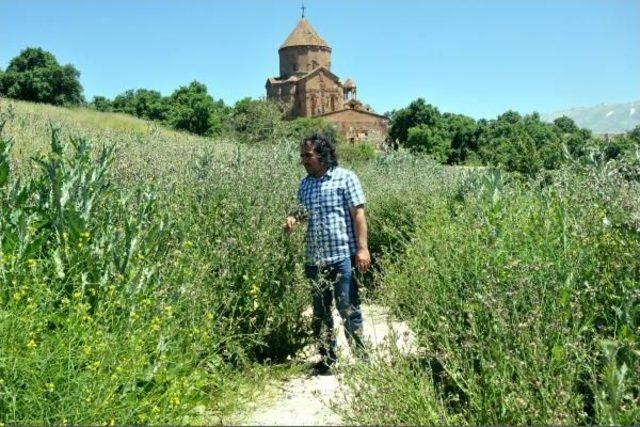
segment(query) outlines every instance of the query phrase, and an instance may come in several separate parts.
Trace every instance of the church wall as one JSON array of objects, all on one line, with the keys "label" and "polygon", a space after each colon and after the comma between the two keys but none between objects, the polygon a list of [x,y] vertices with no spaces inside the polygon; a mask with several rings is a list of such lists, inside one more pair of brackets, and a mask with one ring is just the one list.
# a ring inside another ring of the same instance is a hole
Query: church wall
[{"label": "church wall", "polygon": [[280,101],[289,105],[289,109],[286,115],[289,118],[294,118],[298,116],[298,111],[296,107],[296,102],[298,98],[298,90],[295,82],[286,82],[271,84],[269,81],[266,86],[268,100]]},{"label": "church wall", "polygon": [[383,143],[387,135],[387,119],[355,110],[344,110],[337,113],[323,116],[323,119],[335,125],[337,129],[348,141],[353,142],[368,140],[379,146]]},{"label": "church wall", "polygon": [[304,92],[307,116],[313,116],[339,110],[342,109],[343,90],[341,85],[321,71],[304,81]]},{"label": "church wall", "polygon": [[331,65],[331,50],[327,48],[318,46],[293,46],[284,48],[279,50],[280,66],[280,78],[287,78],[295,74],[305,74],[320,66],[330,69]]}]

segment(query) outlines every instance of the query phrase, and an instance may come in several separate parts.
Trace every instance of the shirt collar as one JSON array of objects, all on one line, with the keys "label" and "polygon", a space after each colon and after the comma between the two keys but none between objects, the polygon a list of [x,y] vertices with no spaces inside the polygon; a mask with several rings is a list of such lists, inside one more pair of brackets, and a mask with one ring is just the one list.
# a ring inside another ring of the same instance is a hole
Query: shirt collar
[{"label": "shirt collar", "polygon": [[328,179],[332,177],[335,173],[337,168],[336,166],[331,166],[325,173],[325,174],[318,178],[310,174],[308,174],[309,177],[313,179],[318,181]]}]

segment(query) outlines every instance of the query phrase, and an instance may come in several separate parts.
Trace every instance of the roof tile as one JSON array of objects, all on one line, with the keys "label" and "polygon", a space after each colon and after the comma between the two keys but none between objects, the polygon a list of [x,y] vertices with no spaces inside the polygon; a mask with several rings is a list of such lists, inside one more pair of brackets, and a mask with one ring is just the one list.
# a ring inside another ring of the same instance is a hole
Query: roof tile
[{"label": "roof tile", "polygon": [[281,49],[294,46],[320,46],[329,48],[329,45],[321,38],[313,27],[309,23],[306,19],[302,18],[280,48]]}]

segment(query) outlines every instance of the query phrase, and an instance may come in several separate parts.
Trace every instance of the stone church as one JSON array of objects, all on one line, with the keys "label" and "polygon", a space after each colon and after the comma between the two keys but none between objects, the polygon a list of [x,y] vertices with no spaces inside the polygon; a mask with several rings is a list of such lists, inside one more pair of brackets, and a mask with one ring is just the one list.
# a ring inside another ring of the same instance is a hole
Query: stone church
[{"label": "stone church", "polygon": [[351,79],[342,82],[339,77],[331,72],[331,48],[318,34],[303,16],[279,50],[280,77],[269,77],[266,83],[267,99],[283,101],[289,106],[287,117],[291,119],[299,117],[320,117],[336,126],[345,139],[353,143],[366,140],[379,145],[386,139],[388,119],[384,116],[377,114],[357,99],[357,87]]}]

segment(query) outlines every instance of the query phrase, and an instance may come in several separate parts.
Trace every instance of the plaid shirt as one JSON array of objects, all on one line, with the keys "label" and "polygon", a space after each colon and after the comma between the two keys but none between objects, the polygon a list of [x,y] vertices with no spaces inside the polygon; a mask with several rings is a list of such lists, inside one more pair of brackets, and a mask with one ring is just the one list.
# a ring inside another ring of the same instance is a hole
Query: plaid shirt
[{"label": "plaid shirt", "polygon": [[309,175],[302,180],[298,192],[298,200],[308,218],[308,225],[306,237],[306,263],[312,265],[335,263],[356,253],[357,248],[353,222],[350,212],[351,208],[365,203],[365,196],[358,178],[353,172],[340,167],[332,167],[320,179]]}]

